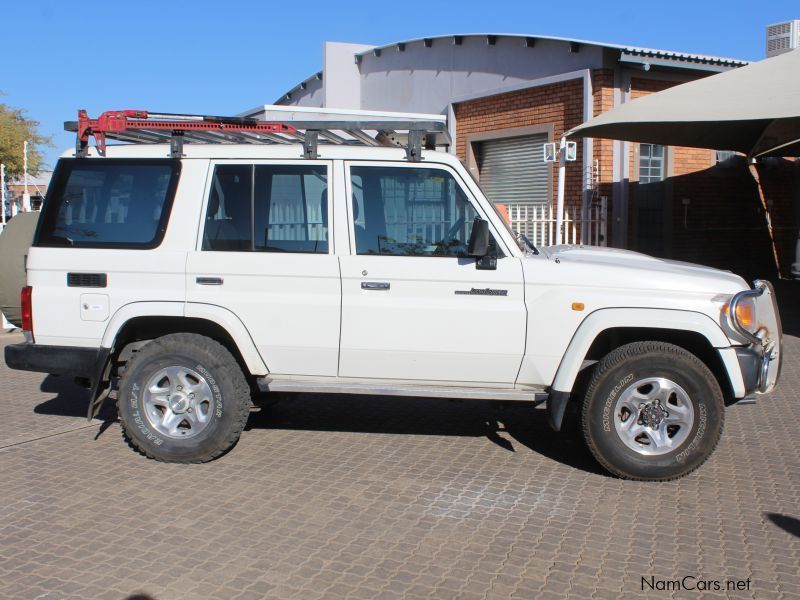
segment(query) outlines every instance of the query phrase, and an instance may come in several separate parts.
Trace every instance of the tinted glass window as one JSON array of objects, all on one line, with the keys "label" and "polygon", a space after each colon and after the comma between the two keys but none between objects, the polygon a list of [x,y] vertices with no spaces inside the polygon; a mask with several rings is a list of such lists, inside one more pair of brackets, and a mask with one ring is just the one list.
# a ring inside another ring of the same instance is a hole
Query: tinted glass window
[{"label": "tinted glass window", "polygon": [[79,160],[62,160],[54,177],[54,185],[45,203],[38,245],[88,247],[153,247],[159,243],[166,227],[180,163],[173,161],[128,161],[115,159]]},{"label": "tinted glass window", "polygon": [[235,251],[248,251],[252,249],[252,165],[217,165],[215,169],[210,190],[205,223],[202,250]]},{"label": "tinted glass window", "polygon": [[215,170],[210,191],[203,240],[203,250],[328,253],[327,180],[325,167],[314,165],[218,165]]},{"label": "tinted glass window", "polygon": [[467,245],[473,222],[477,214],[454,178],[446,171],[440,169],[354,166],[351,170],[353,212],[357,254],[412,256],[437,256],[466,257]]},{"label": "tinted glass window", "polygon": [[326,169],[320,166],[258,165],[255,169],[255,225],[255,250],[284,252],[328,253],[328,201]]}]

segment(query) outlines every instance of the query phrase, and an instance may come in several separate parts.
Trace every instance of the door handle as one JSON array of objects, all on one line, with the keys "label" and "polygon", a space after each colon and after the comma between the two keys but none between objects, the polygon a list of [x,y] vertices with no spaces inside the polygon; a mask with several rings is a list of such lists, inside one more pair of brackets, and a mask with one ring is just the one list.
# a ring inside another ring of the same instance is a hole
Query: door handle
[{"label": "door handle", "polygon": [[224,281],[221,277],[196,277],[196,283],[199,285],[222,285]]},{"label": "door handle", "polygon": [[386,282],[361,282],[361,288],[365,290],[381,290],[385,291],[390,289],[390,283]]}]

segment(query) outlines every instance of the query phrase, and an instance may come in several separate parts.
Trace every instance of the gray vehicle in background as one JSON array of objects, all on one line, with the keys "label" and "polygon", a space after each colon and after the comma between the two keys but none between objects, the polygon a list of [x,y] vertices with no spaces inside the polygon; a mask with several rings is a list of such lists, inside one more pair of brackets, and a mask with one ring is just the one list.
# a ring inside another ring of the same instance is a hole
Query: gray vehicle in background
[{"label": "gray vehicle in background", "polygon": [[18,214],[7,223],[0,236],[0,310],[5,316],[9,323],[18,327],[21,326],[20,303],[20,290],[26,285],[25,264],[25,258],[31,245],[40,213],[36,212],[27,212]]}]

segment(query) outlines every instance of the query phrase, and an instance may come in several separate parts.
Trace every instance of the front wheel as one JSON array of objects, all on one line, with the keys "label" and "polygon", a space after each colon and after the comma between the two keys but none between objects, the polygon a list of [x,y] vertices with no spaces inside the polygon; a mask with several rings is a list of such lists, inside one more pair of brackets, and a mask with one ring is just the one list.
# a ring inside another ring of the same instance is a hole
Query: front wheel
[{"label": "front wheel", "polygon": [[697,357],[678,346],[661,342],[635,342],[618,348],[600,361],[591,380],[583,403],[581,421],[585,441],[598,462],[610,472],[622,478],[644,480],[670,480],[686,475],[700,466],[713,453],[722,432],[724,416],[724,404],[721,390],[715,377]]},{"label": "front wheel", "polygon": [[228,350],[216,341],[198,334],[170,334],[154,340],[137,352],[128,363],[120,382],[118,409],[124,435],[133,447],[150,458],[170,462],[206,462],[220,456],[236,443],[248,417],[251,405],[250,390],[241,368]]}]

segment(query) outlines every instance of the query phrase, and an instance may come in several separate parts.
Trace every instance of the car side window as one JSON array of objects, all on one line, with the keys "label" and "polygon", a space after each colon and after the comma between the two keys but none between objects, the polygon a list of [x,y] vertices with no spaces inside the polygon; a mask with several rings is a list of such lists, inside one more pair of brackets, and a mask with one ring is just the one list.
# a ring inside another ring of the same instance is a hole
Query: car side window
[{"label": "car side window", "polygon": [[252,165],[216,165],[208,201],[202,250],[229,251],[248,251],[252,249]]},{"label": "car side window", "polygon": [[364,166],[351,166],[353,215],[357,255],[425,256],[466,257],[468,243],[473,221],[478,214],[452,175],[444,169]]},{"label": "car side window", "polygon": [[255,227],[255,249],[260,251],[322,253],[328,253],[328,194],[326,169],[320,166],[258,165],[255,169]]},{"label": "car side window", "polygon": [[213,176],[206,215],[202,249],[216,251],[250,251],[304,253],[328,253],[328,213],[327,170],[323,165],[240,165],[216,165]]}]

